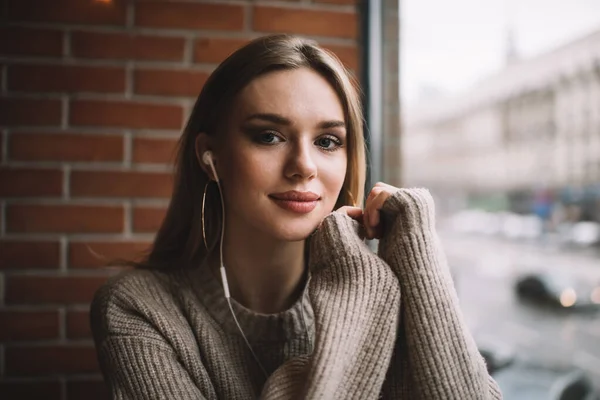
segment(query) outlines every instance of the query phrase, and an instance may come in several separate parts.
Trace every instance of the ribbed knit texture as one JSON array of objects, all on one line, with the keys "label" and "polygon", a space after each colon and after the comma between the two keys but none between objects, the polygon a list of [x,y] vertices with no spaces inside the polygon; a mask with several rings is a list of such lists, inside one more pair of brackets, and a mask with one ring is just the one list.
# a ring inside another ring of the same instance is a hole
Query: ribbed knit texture
[{"label": "ribbed knit texture", "polygon": [[269,375],[266,381],[238,331],[224,297],[220,283],[205,266],[186,274],[134,270],[111,279],[97,294],[92,305],[92,326],[101,368],[114,399],[375,399],[380,396],[390,399],[501,399],[497,384],[490,377],[461,316],[449,271],[434,230],[434,207],[430,194],[424,189],[401,189],[386,202],[383,213],[385,232],[377,255],[370,251],[358,234],[359,224],[345,215],[335,212],[326,218],[310,241],[309,263],[310,277],[302,295],[290,309],[274,315],[258,314],[233,301],[234,310],[247,337]]}]

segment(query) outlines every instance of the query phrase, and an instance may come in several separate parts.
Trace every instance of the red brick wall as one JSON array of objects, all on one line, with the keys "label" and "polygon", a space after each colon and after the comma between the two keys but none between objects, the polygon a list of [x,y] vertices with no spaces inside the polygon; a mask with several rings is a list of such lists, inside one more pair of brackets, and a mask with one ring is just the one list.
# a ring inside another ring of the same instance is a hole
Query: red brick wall
[{"label": "red brick wall", "polygon": [[218,62],[248,39],[269,32],[287,32],[308,35],[335,51],[350,68],[358,68],[358,21],[353,0],[232,1],[0,0],[0,332],[0,399],[80,399],[107,398],[100,378],[88,324],[88,306],[94,292],[110,273],[92,251],[107,258],[132,257],[148,246],[161,220],[171,190],[170,163],[174,145],[203,82]]}]

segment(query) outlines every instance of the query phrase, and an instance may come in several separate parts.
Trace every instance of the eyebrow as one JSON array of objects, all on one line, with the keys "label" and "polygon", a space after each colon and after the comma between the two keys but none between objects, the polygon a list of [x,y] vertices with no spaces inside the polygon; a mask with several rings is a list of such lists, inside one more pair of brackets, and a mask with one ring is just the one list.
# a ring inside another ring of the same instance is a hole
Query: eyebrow
[{"label": "eyebrow", "polygon": [[[245,122],[247,122],[255,119],[274,123],[280,125],[288,126],[292,125],[292,121],[289,119],[277,114],[269,113],[257,113],[253,114],[246,118]],[[345,122],[338,120],[330,120],[328,121],[323,121],[317,126],[321,129],[327,129],[339,127],[345,127]]]}]

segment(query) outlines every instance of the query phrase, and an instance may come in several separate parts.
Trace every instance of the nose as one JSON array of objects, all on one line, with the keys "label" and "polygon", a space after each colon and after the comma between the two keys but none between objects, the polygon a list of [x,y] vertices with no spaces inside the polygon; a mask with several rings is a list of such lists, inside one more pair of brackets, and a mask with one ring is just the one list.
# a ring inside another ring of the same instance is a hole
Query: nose
[{"label": "nose", "polygon": [[317,176],[317,166],[315,162],[312,143],[306,143],[305,141],[301,141],[292,146],[288,157],[285,174],[288,178],[297,179],[312,179]]}]

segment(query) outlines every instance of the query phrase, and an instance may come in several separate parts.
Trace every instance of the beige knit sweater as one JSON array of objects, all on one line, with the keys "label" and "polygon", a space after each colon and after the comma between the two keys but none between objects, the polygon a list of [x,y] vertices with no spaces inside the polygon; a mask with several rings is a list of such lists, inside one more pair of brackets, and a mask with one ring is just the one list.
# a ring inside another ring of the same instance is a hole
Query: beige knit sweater
[{"label": "beige knit sweater", "polygon": [[275,315],[257,314],[234,302],[234,310],[247,337],[269,375],[266,380],[250,353],[231,317],[220,283],[207,268],[199,268],[187,275],[139,270],[130,271],[113,279],[99,290],[92,305],[92,326],[100,364],[113,399],[377,399],[500,399],[501,395],[495,382],[491,379],[463,320],[447,265],[434,230],[434,207],[430,194],[424,189],[401,189],[387,200],[383,210],[385,230],[377,255],[370,251],[358,234],[358,224],[347,216],[335,212],[326,218],[311,240],[309,259],[310,276],[302,296],[290,309]]}]

